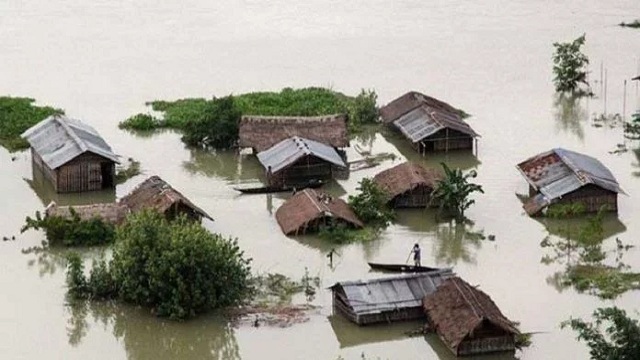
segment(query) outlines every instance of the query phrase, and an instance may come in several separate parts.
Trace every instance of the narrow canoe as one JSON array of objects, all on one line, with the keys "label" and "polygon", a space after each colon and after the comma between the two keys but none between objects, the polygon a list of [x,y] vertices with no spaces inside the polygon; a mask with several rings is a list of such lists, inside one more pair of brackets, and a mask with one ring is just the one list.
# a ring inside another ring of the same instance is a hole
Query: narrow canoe
[{"label": "narrow canoe", "polygon": [[248,188],[234,187],[234,190],[238,191],[242,193],[251,194],[259,194],[281,192],[288,192],[293,191],[294,188],[300,190],[306,188],[317,188],[323,185],[325,183],[319,179],[315,181],[311,181],[307,183],[295,185],[289,185],[282,187],[273,187],[269,186],[255,187]]},{"label": "narrow canoe", "polygon": [[386,264],[374,263],[368,262],[369,266],[374,270],[379,270],[393,272],[427,272],[436,271],[442,269],[423,266],[418,266],[402,264]]}]

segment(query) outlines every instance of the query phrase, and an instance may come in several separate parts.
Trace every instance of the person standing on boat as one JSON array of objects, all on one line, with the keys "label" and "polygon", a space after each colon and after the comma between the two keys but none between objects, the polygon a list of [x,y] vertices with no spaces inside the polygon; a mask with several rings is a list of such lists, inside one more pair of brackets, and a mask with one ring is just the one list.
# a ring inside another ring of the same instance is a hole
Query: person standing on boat
[{"label": "person standing on boat", "polygon": [[416,243],[413,248],[412,250],[414,262],[414,265],[418,267],[419,266],[421,266],[421,251],[420,247],[418,243]]}]

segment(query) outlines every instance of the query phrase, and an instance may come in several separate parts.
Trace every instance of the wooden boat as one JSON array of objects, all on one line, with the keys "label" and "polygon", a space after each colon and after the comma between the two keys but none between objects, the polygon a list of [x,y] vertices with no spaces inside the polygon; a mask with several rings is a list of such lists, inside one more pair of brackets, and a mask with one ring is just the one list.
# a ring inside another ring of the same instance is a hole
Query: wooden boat
[{"label": "wooden boat", "polygon": [[247,194],[259,194],[281,192],[291,192],[294,188],[297,190],[301,190],[307,188],[317,188],[325,184],[325,182],[321,180],[312,180],[308,182],[300,184],[292,185],[288,185],[281,187],[266,186],[258,187],[250,187],[246,188],[238,187],[234,187],[234,190]]},{"label": "wooden boat", "polygon": [[435,268],[423,266],[417,266],[405,264],[386,264],[374,263],[368,262],[369,266],[374,270],[378,270],[392,272],[415,272],[413,273],[422,272],[429,272],[433,271],[442,270],[439,268]]}]

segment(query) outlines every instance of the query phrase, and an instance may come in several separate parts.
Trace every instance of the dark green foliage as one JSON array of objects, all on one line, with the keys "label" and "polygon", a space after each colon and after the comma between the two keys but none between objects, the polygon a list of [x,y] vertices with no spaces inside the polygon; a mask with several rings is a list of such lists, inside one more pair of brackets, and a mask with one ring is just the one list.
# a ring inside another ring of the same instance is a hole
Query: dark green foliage
[{"label": "dark green foliage", "polygon": [[553,56],[553,61],[554,83],[557,92],[569,92],[574,93],[579,92],[579,85],[582,84],[588,86],[586,68],[589,63],[588,57],[579,50],[586,41],[586,36],[584,34],[571,42],[563,43],[556,42],[553,45],[556,51]]},{"label": "dark green foliage", "polygon": [[84,265],[80,256],[76,253],[71,253],[67,255],[67,268],[66,281],[68,288],[68,294],[74,299],[85,299],[88,295],[88,288],[86,279],[84,273]]},{"label": "dark green foliage", "polygon": [[71,218],[67,218],[56,216],[48,216],[43,218],[39,212],[36,212],[35,219],[27,216],[26,223],[22,228],[21,233],[30,229],[39,230],[44,230],[48,241],[50,245],[79,246],[88,246],[109,244],[113,242],[115,234],[115,227],[111,224],[105,222],[98,218],[93,218],[89,220],[82,220],[72,207],[70,208]]},{"label": "dark green foliage", "polygon": [[121,166],[116,169],[115,182],[117,184],[122,184],[131,178],[140,174],[141,174],[140,162],[132,158],[128,158],[128,165]]},{"label": "dark green foliage", "polygon": [[181,217],[169,223],[162,215],[152,211],[143,211],[129,216],[126,222],[117,229],[113,258],[108,265],[103,261],[94,264],[89,280],[77,280],[72,266],[67,271],[74,279],[69,288],[70,294],[83,294],[83,285],[88,298],[115,298],[134,304],[149,307],[159,316],[180,319],[188,318],[207,311],[236,304],[245,300],[249,294],[250,260],[245,260],[235,240],[226,239],[219,235],[210,233],[198,224]]},{"label": "dark green foliage", "polygon": [[357,216],[366,224],[379,228],[386,228],[396,216],[393,210],[388,207],[387,202],[388,201],[386,193],[381,189],[377,185],[371,178],[364,178],[360,181],[358,189],[359,193],[354,196],[350,194],[348,202]]},{"label": "dark green foliage", "polygon": [[340,223],[341,224],[332,225],[321,227],[318,234],[320,238],[338,244],[344,244],[356,242],[363,242],[375,239],[378,235],[378,231],[374,228],[354,229]]},{"label": "dark green foliage", "polygon": [[279,92],[261,92],[249,93],[236,96],[237,103],[243,114],[250,115],[296,116],[314,116],[341,113],[347,113],[347,105],[353,101],[353,99],[341,93],[329,89],[313,87],[299,89],[285,88]]},{"label": "dark green foliage", "polygon": [[469,181],[476,177],[477,173],[473,170],[465,174],[459,169],[450,169],[445,163],[441,163],[445,174],[444,178],[438,182],[431,196],[431,201],[439,206],[440,215],[442,214],[460,219],[464,219],[464,212],[476,201],[468,198],[472,193],[477,192],[484,193],[482,187]]},{"label": "dark green foliage", "polygon": [[636,28],[640,28],[640,20],[635,20],[629,23],[622,22],[618,25],[622,27]]},{"label": "dark green foliage", "polygon": [[164,126],[164,122],[158,119],[149,114],[144,114],[140,113],[130,117],[117,125],[120,129],[125,129],[145,131],[156,129]]},{"label": "dark green foliage", "polygon": [[378,119],[377,94],[372,90],[366,90],[362,89],[359,95],[352,101],[348,102],[348,110],[349,126],[352,131],[357,131],[362,125],[375,123]]},{"label": "dark green foliage", "polygon": [[640,359],[640,325],[638,320],[629,318],[624,310],[614,307],[600,308],[593,313],[594,322],[588,322],[581,319],[571,319],[562,323],[562,327],[569,327],[578,333],[578,340],[585,341],[590,349],[590,355],[592,360],[625,360]]},{"label": "dark green foliage", "polygon": [[0,146],[4,147],[11,152],[26,149],[30,146],[24,139],[20,138],[20,135],[29,128],[51,115],[65,113],[61,110],[50,107],[43,107],[34,105],[35,100],[30,98],[12,97],[4,97],[0,96]]},{"label": "dark green foliage", "polygon": [[235,145],[238,137],[238,124],[240,120],[241,114],[236,105],[232,96],[212,100],[206,104],[200,116],[187,120],[183,130],[184,135],[182,139],[187,145],[217,148],[229,148]]}]

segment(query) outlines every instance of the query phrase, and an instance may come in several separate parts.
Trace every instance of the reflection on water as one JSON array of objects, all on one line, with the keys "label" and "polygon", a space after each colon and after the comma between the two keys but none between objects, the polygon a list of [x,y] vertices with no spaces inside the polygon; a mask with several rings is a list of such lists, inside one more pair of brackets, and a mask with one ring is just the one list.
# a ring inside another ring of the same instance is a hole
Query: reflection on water
[{"label": "reflection on water", "polygon": [[40,276],[41,277],[53,275],[58,271],[65,271],[67,263],[66,257],[69,253],[74,252],[80,255],[84,260],[93,259],[98,259],[108,250],[104,247],[80,248],[75,247],[73,249],[62,246],[48,246],[45,241],[43,245],[30,247],[22,250],[22,253],[29,256],[27,263],[28,266],[37,268]]},{"label": "reflection on water", "polygon": [[67,193],[61,194],[56,192],[52,184],[45,178],[43,173],[37,167],[32,167],[32,179],[24,179],[37,196],[46,207],[52,201],[54,201],[59,205],[83,205],[97,203],[106,203],[115,202],[116,198],[116,193],[115,188],[96,191],[76,193]]},{"label": "reflection on water", "polygon": [[212,359],[229,360],[240,359],[239,350],[231,324],[220,316],[212,315],[201,316],[194,320],[183,322],[174,322],[157,318],[150,314],[148,310],[109,302],[83,301],[74,301],[67,306],[69,317],[67,321],[67,333],[69,344],[73,346],[79,345],[90,330],[92,325],[100,324],[105,328],[110,328],[114,336],[123,342],[128,359],[136,360],[157,359]]},{"label": "reflection on water", "polygon": [[[638,169],[640,169],[640,148],[635,148],[637,149],[633,149],[632,152],[636,158],[637,162],[633,163],[632,164],[633,168]],[[640,177],[640,170],[635,170],[637,171],[633,171],[632,174],[633,176]]]},{"label": "reflection on water", "polygon": [[359,326],[351,322],[338,314],[328,316],[329,322],[339,343],[341,348],[363,345],[369,343],[374,343],[404,339],[407,338],[407,333],[420,329],[424,326],[424,321],[418,321],[396,322],[388,324],[375,324],[367,326]]},{"label": "reflection on water", "polygon": [[195,148],[188,148],[190,156],[190,160],[183,163],[183,168],[191,174],[197,174],[214,178],[221,178],[228,181],[240,182],[251,181],[264,180],[264,172],[256,157],[252,155],[243,155],[233,150],[210,150]]},{"label": "reflection on water", "polygon": [[554,101],[556,128],[561,131],[571,133],[582,141],[584,138],[584,124],[588,118],[587,112],[583,106],[583,102],[588,101],[585,97],[578,94],[570,94],[560,93],[555,95]]},{"label": "reflection on water", "polygon": [[[453,354],[440,339],[437,334],[429,334],[425,336],[426,341],[437,355],[438,360],[450,360],[461,359]],[[469,360],[516,360],[520,358],[513,352],[500,352],[498,353],[494,353],[483,355],[465,356],[464,359]]]}]

